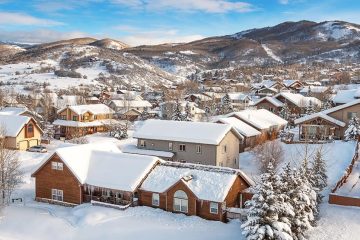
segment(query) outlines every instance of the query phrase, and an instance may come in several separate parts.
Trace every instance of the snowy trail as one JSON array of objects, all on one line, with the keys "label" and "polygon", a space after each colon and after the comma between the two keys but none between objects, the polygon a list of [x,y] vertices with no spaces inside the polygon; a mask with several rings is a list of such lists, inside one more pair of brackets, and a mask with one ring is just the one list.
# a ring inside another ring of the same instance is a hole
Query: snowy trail
[{"label": "snowy trail", "polygon": [[280,57],[276,56],[269,47],[268,48],[265,44],[261,44],[261,45],[268,55],[270,57],[276,61],[283,63],[281,62],[283,62]]}]

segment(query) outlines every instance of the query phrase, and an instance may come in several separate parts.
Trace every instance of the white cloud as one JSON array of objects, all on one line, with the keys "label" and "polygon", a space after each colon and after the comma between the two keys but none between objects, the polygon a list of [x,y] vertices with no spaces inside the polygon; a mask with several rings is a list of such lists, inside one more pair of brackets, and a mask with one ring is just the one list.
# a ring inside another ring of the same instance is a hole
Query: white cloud
[{"label": "white cloud", "polygon": [[52,26],[63,25],[65,24],[57,21],[54,21],[49,19],[39,18],[29,15],[21,13],[13,12],[0,12],[0,24],[13,25],[22,25],[43,26]]},{"label": "white cloud", "polygon": [[132,46],[145,45],[149,45],[169,43],[177,43],[188,42],[198,40],[204,38],[204,36],[197,34],[188,35],[186,34],[180,34],[177,29],[165,29],[145,30],[126,25],[121,25],[113,28],[113,29],[122,31],[122,32],[126,33],[126,36],[121,37],[118,39]]},{"label": "white cloud", "polygon": [[17,42],[26,43],[43,43],[61,40],[75,38],[86,37],[90,36],[88,34],[81,32],[73,31],[75,32],[61,32],[50,30],[44,29],[40,29],[32,31],[1,31],[1,28],[0,31],[0,40],[3,41]]},{"label": "white cloud", "polygon": [[234,12],[247,12],[255,10],[254,6],[249,3],[240,1],[218,0],[164,0],[114,0],[111,2],[118,4],[127,6],[132,8],[136,8],[140,9],[143,8],[151,10],[167,10],[171,9],[183,11],[203,11],[211,13],[224,13],[233,11]]}]

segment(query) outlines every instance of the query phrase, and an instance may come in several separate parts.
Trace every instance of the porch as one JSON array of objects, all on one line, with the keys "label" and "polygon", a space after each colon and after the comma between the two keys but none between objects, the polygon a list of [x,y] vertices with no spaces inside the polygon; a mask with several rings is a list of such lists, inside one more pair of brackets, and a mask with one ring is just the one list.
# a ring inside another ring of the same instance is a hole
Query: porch
[{"label": "porch", "polygon": [[124,191],[97,187],[89,185],[84,185],[83,188],[82,195],[82,199],[84,203],[88,203],[89,202],[94,204],[95,205],[104,205],[108,206],[112,205],[123,206],[132,206],[137,205],[137,200],[136,196],[132,192],[128,192]]}]

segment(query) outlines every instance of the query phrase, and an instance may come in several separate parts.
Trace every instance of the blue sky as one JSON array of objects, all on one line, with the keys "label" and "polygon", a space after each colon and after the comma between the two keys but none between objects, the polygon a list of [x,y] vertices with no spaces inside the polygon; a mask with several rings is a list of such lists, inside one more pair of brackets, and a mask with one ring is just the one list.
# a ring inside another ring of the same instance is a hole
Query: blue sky
[{"label": "blue sky", "polygon": [[0,0],[0,40],[38,43],[70,38],[89,36],[97,38],[109,37],[123,41],[131,45],[148,44],[155,44],[169,42],[186,42],[210,36],[230,34],[251,28],[270,26],[286,21],[310,20],[314,21],[337,20],[342,20],[360,24],[360,0],[245,0],[241,1],[235,0],[53,0]]}]

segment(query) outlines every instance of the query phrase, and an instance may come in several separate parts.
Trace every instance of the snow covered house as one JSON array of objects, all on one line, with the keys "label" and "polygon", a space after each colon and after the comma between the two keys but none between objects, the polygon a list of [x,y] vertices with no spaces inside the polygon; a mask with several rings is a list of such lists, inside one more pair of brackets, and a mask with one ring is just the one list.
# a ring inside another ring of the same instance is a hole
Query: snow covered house
[{"label": "snow covered house", "polygon": [[113,109],[118,116],[120,118],[130,120],[132,121],[137,119],[145,109],[151,110],[150,109],[153,105],[149,102],[145,100],[111,100],[109,104],[109,107]]},{"label": "snow covered house", "polygon": [[257,101],[254,105],[259,109],[266,109],[277,114],[278,114],[283,107],[286,103],[291,114],[295,114],[297,115],[305,113],[307,108],[311,106],[316,109],[321,107],[322,103],[320,100],[314,97],[306,97],[302,95],[288,92],[281,92],[273,97],[265,97]]},{"label": "snow covered house", "polygon": [[228,168],[223,168],[191,164],[185,164],[169,162],[165,162],[156,166],[142,184],[139,189],[139,204],[146,206],[157,208],[176,213],[198,216],[209,220],[226,221],[227,217],[227,209],[231,207],[242,207],[244,203],[251,195],[245,190],[254,184],[252,180],[245,175],[242,171]]},{"label": "snow covered house", "polygon": [[295,120],[295,124],[299,126],[299,136],[301,140],[313,140],[340,139],[344,139],[344,135],[349,122],[353,117],[360,117],[360,99],[348,103],[344,104],[325,110],[321,112],[305,116]]},{"label": "snow covered house", "polygon": [[228,93],[229,97],[233,107],[238,110],[241,110],[247,108],[252,102],[250,96],[246,94],[239,92],[238,93],[234,92],[232,93]]},{"label": "snow covered house", "polygon": [[282,83],[286,89],[287,89],[293,92],[297,93],[303,88],[303,84],[300,81],[296,80],[286,79],[288,80],[283,80]]},{"label": "snow covered house", "polygon": [[112,124],[116,124],[118,122],[112,119],[114,112],[111,108],[103,104],[91,104],[87,105],[75,105],[67,106],[61,109],[57,112],[58,118],[52,124],[58,127],[56,134],[61,137],[64,137],[68,139],[98,132],[103,132],[107,130],[107,126]]},{"label": "snow covered house", "polygon": [[301,89],[299,93],[304,96],[312,96],[324,102],[325,101],[331,97],[332,91],[331,87],[323,86],[307,86],[302,89]]},{"label": "snow covered house", "polygon": [[259,131],[261,135],[257,137],[256,145],[257,144],[267,140],[276,138],[279,131],[286,126],[288,122],[282,118],[269,111],[265,109],[248,109],[242,111],[230,113],[225,116],[228,117],[234,117],[244,122]]},{"label": "snow covered house", "polygon": [[[243,139],[242,135],[229,124],[220,124],[204,122],[170,121],[172,120],[152,120],[145,121],[143,125],[133,133],[133,137],[137,139],[137,149],[139,154],[139,150],[145,150],[144,155],[150,150],[160,152],[157,156],[162,157],[167,160],[182,162],[195,163],[207,165],[221,166],[235,168],[239,168],[239,152]],[[170,157],[163,157],[165,153],[171,153]]]},{"label": "snow covered house", "polygon": [[213,100],[212,99],[211,97],[207,95],[202,93],[197,93],[199,94],[190,94],[186,96],[185,97],[184,99],[185,101],[194,102],[198,104],[204,104]]},{"label": "snow covered house", "polygon": [[155,157],[122,153],[115,144],[108,143],[104,144],[87,144],[70,146],[59,148],[50,156],[42,162],[32,174],[35,179],[35,197],[37,201],[41,201],[66,205],[75,205],[93,201],[101,205],[101,203],[128,206],[137,205],[138,188],[152,169],[159,163],[159,159]]},{"label": "snow covered house", "polygon": [[0,138],[5,139],[5,147],[10,149],[21,150],[25,150],[33,146],[39,145],[41,142],[41,136],[43,132],[34,118],[28,116],[0,114]]},{"label": "snow covered house", "polygon": [[36,119],[41,119],[42,117],[38,114],[35,112],[29,110],[28,108],[24,107],[5,107],[0,110],[0,115],[10,115],[27,116]]},{"label": "snow covered house", "polygon": [[239,132],[244,138],[243,143],[241,146],[240,150],[241,152],[246,149],[245,148],[249,147],[253,147],[257,144],[257,140],[260,135],[261,137],[261,132],[251,126],[243,121],[235,117],[228,117],[226,118],[220,118],[215,121],[217,123],[225,124],[229,124]]}]

